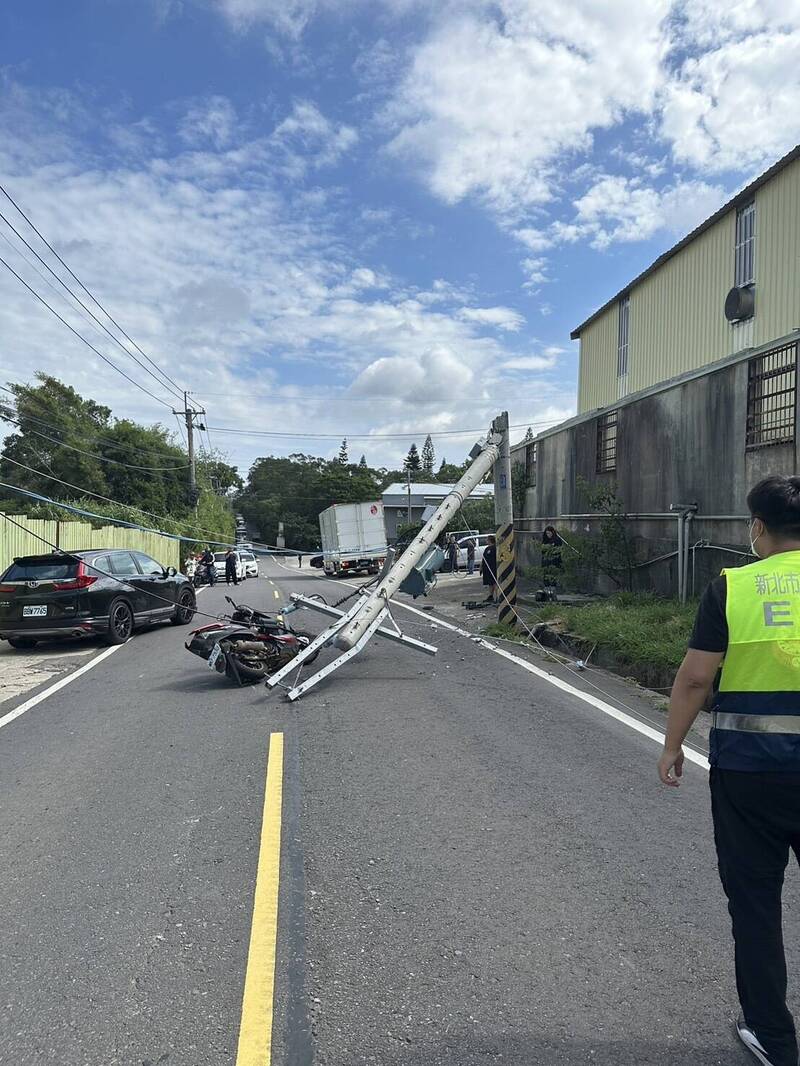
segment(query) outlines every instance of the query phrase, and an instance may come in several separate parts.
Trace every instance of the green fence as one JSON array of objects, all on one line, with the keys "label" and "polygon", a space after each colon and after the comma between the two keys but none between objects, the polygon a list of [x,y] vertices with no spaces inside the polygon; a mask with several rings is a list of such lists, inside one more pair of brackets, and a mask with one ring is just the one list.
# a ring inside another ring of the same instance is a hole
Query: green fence
[{"label": "green fence", "polygon": [[18,515],[9,515],[19,526],[4,520],[0,511],[0,573],[4,572],[15,557],[45,553],[49,551],[45,541],[67,551],[97,548],[135,549],[146,553],[166,567],[172,566],[180,570],[180,542],[157,534],[144,532],[117,526],[104,526],[96,529],[87,523],[69,521],[32,519]]}]

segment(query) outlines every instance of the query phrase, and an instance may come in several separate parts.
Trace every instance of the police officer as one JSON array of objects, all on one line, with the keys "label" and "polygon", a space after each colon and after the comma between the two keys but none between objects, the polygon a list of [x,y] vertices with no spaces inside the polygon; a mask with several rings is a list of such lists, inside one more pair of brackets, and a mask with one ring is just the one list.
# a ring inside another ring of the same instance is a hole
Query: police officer
[{"label": "police officer", "polygon": [[772,476],[758,483],[748,495],[751,549],[757,562],[726,571],[709,585],[701,602],[689,647],[673,686],[664,750],[658,765],[662,783],[677,787],[683,770],[682,743],[699,713],[724,657],[718,692],[715,696],[710,748],[712,812],[719,869],[732,920],[737,988],[742,1010],[736,1029],[743,1044],[763,1066],[799,1066],[794,1022],[786,1004],[787,975],[782,936],[782,886],[790,850],[800,862],[800,477]]}]

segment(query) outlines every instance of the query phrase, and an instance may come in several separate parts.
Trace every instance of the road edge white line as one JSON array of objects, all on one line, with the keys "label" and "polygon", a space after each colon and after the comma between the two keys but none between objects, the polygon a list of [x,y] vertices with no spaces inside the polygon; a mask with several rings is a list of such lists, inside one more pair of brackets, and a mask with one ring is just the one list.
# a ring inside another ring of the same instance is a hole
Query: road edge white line
[{"label": "road edge white line", "polygon": [[48,688],[34,696],[0,717],[0,728],[1,728],[18,718],[23,714],[92,669],[111,655],[126,645],[122,644],[109,647],[101,652],[86,664],[61,678]]}]

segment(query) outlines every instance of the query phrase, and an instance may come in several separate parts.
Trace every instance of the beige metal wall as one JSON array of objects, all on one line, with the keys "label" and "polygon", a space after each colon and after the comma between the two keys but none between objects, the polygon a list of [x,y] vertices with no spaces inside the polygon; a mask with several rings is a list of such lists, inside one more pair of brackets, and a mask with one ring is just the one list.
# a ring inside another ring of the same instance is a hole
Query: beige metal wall
[{"label": "beige metal wall", "polygon": [[617,354],[618,332],[618,309],[615,305],[599,317],[581,334],[580,347],[578,397],[578,414],[583,413],[605,405],[617,399]]},{"label": "beige metal wall", "polygon": [[[800,161],[795,161],[756,192],[756,313],[752,322],[732,327],[724,317],[724,300],[734,281],[735,209],[730,212],[631,290],[627,393],[632,393],[706,365],[750,346],[760,346],[790,333],[800,322]],[[614,305],[584,330],[580,337],[579,414],[604,406],[620,398],[616,371],[618,309]]]},{"label": "beige metal wall", "polygon": [[795,161],[758,191],[756,198],[756,312],[753,322],[754,332],[752,344],[757,347],[789,333],[800,324],[800,161]]},{"label": "beige metal wall", "polygon": [[162,536],[114,526],[107,526],[96,529],[85,523],[29,519],[18,515],[10,515],[23,529],[5,520],[0,516],[0,574],[8,567],[15,557],[43,553],[49,550],[38,537],[67,551],[96,548],[126,548],[141,551],[149,555],[165,566],[180,568],[180,542]]}]

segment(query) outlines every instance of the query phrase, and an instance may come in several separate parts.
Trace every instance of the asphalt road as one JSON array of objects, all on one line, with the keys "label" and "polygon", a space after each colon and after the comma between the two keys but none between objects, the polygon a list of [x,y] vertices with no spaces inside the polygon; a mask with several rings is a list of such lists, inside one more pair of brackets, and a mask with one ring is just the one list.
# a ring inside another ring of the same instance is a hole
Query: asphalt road
[{"label": "asphalt road", "polygon": [[[693,765],[677,795],[656,785],[654,742],[473,642],[399,608],[397,620],[441,649],[435,660],[376,640],[365,653],[294,705],[260,687],[237,690],[182,649],[187,629],[167,627],[144,634],[0,730],[0,1063],[70,1066],[215,1066],[236,1061],[270,733],[284,733],[283,821],[273,1055],[275,1066],[538,1064],[729,1064],[747,1061],[730,1032],[736,1008],[727,918],[714,864],[705,772]],[[291,590],[339,595],[349,590],[310,572],[267,564],[268,579],[244,584],[241,598],[260,606],[279,604]],[[786,936],[797,972],[797,877],[791,873]],[[221,609],[223,589],[202,596],[202,610]],[[299,624],[318,630],[324,621],[308,613]]]}]

